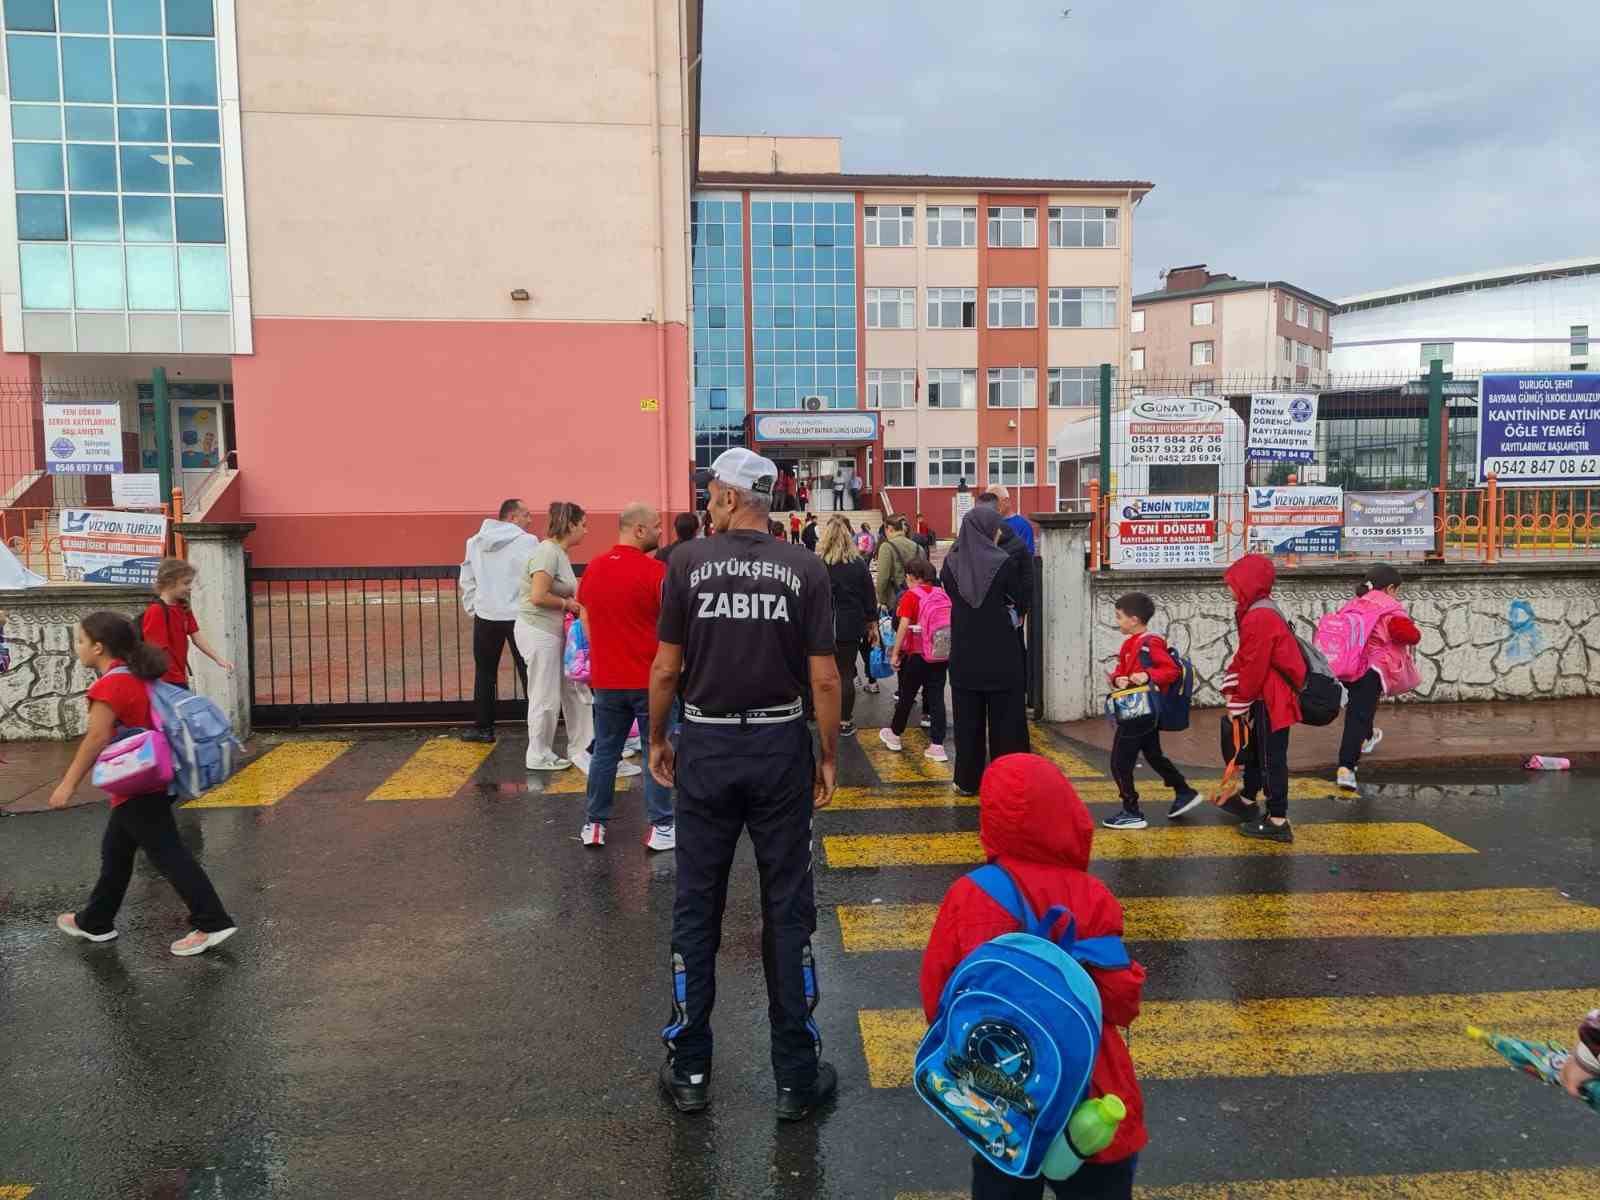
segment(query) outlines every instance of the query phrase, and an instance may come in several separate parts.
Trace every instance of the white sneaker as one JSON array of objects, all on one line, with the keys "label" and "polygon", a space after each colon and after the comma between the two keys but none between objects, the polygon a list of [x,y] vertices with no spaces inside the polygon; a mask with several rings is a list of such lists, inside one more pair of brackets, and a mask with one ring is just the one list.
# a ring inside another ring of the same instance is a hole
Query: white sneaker
[{"label": "white sneaker", "polygon": [[640,738],[636,737],[630,737],[625,742],[622,754],[623,759],[630,758],[640,753],[642,749],[642,742]]},{"label": "white sneaker", "polygon": [[605,827],[603,823],[587,822],[581,827],[580,840],[584,846],[593,847],[603,847],[605,843]]},{"label": "white sneaker", "polygon": [[624,761],[619,763],[617,773],[617,778],[627,778],[639,776],[643,773],[640,765]]},{"label": "white sneaker", "polygon": [[1383,739],[1384,735],[1382,729],[1374,727],[1371,735],[1368,739],[1364,740],[1361,746],[1361,753],[1364,755],[1370,754],[1376,749]]},{"label": "white sneaker", "polygon": [[932,722],[930,717],[925,716],[920,719],[919,724],[922,729],[931,729]]},{"label": "white sneaker", "polygon": [[525,758],[525,768],[530,771],[559,772],[570,768],[574,765],[570,760],[552,754],[548,756],[541,757],[529,756]]},{"label": "white sneaker", "polygon": [[230,927],[223,930],[208,933],[199,931],[192,931],[183,938],[171,944],[170,950],[173,955],[183,957],[199,955],[231,938],[237,931],[237,927]]},{"label": "white sneaker", "polygon": [[1341,766],[1337,771],[1336,784],[1340,790],[1355,792],[1359,791],[1355,771]]},{"label": "white sneaker", "polygon": [[931,744],[924,752],[924,757],[934,761],[943,763],[948,761],[948,755],[944,746],[940,744]]},{"label": "white sneaker", "polygon": [[56,920],[57,928],[70,936],[87,940],[94,943],[104,943],[115,939],[118,935],[115,929],[102,934],[93,934],[79,928],[76,922],[75,913],[61,913]]},{"label": "white sneaker", "polygon": [[896,752],[903,751],[903,740],[888,727],[882,727],[879,732],[880,741],[889,749]]},{"label": "white sneaker", "polygon": [[648,849],[652,851],[671,851],[675,849],[675,826],[652,826],[650,834],[645,843]]}]

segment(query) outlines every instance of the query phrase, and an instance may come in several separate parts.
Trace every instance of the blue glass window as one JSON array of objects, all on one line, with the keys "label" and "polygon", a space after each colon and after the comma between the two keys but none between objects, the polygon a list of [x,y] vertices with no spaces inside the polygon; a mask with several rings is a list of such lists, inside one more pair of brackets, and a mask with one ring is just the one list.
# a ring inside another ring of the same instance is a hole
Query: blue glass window
[{"label": "blue glass window", "polygon": [[10,86],[10,98],[14,101],[58,101],[60,97],[59,69],[55,38],[8,35],[6,39]]},{"label": "blue glass window", "polygon": [[227,249],[220,246],[186,246],[179,246],[179,275],[181,308],[185,311],[227,311],[229,307],[229,295]]},{"label": "blue glass window", "polygon": [[59,0],[60,28],[63,33],[109,33],[108,16],[108,7],[105,0]]},{"label": "blue glass window", "polygon": [[108,245],[74,245],[73,250],[73,287],[76,306],[81,309],[122,309],[125,305],[125,281],[123,263],[123,252],[120,246]]},{"label": "blue glass window", "polygon": [[711,328],[721,328],[727,325],[727,312],[726,307],[720,306],[709,307],[708,316],[708,323]]},{"label": "blue glass window", "polygon": [[64,190],[65,184],[61,144],[57,143],[18,143],[13,146],[15,187],[18,191],[33,190]]},{"label": "blue glass window", "polygon": [[178,286],[173,248],[166,246],[128,246],[126,252],[128,288],[128,307],[133,310],[158,311],[172,311],[178,308]]},{"label": "blue glass window", "polygon": [[12,135],[14,140],[46,139],[59,141],[62,135],[61,108],[51,105],[13,105],[12,110]]},{"label": "blue glass window", "polygon": [[61,63],[64,100],[109,103],[113,98],[110,50],[110,39],[95,37],[62,37],[60,41]]},{"label": "blue glass window", "polygon": [[162,42],[158,40],[116,38],[114,52],[117,95],[120,102],[136,104],[164,104],[167,98]]},{"label": "blue glass window", "polygon": [[70,248],[66,245],[42,245],[24,244],[19,247],[23,304],[26,309],[70,309],[72,292],[71,283]]},{"label": "blue glass window", "polygon": [[213,41],[168,41],[166,45],[171,93],[171,103],[190,105],[217,105],[218,99],[215,46]]},{"label": "blue glass window", "polygon": [[113,146],[69,144],[67,148],[68,182],[73,191],[117,192],[117,175],[116,150]]},{"label": "blue glass window", "polygon": [[124,225],[126,239],[131,242],[171,242],[173,238],[173,217],[171,200],[161,196],[124,196],[122,200]]},{"label": "blue glass window", "polygon": [[772,223],[772,205],[768,202],[753,202],[751,206],[752,224]]},{"label": "blue glass window", "polygon": [[171,181],[170,156],[164,146],[122,146],[120,150],[123,190],[130,192],[171,192]]},{"label": "blue glass window", "polygon": [[219,143],[220,139],[219,112],[215,109],[176,109],[171,111],[172,138],[175,142]]},{"label": "blue glass window", "polygon": [[177,241],[187,243],[221,243],[225,241],[225,221],[223,201],[219,198],[178,197],[176,201]]},{"label": "blue glass window", "polygon": [[65,110],[66,122],[66,135],[69,140],[92,141],[115,141],[115,111],[108,107],[69,107]]},{"label": "blue glass window", "polygon": [[792,245],[793,239],[793,226],[786,224],[772,226],[772,238],[774,246],[783,247]]},{"label": "blue glass window", "polygon": [[221,194],[222,190],[222,179],[220,149],[211,147],[174,146],[172,159],[174,190],[179,193]]},{"label": "blue glass window", "polygon": [[123,107],[116,110],[120,137],[122,142],[167,142],[167,110],[160,108]]},{"label": "blue glass window", "polygon": [[65,240],[67,235],[65,199],[62,195],[35,195],[23,194],[17,196],[18,236],[21,241]]},{"label": "blue glass window", "polygon": [[165,0],[166,31],[169,36],[196,36],[211,37],[215,34],[212,6],[212,0]]},{"label": "blue glass window", "polygon": [[108,195],[72,195],[70,199],[70,218],[71,236],[74,241],[120,241],[120,227],[117,197]]},{"label": "blue glass window", "polygon": [[111,0],[115,32],[123,34],[160,34],[162,30],[161,7],[160,0]]},{"label": "blue glass window", "polygon": [[7,29],[51,32],[55,30],[55,15],[52,0],[5,0],[4,10]]}]

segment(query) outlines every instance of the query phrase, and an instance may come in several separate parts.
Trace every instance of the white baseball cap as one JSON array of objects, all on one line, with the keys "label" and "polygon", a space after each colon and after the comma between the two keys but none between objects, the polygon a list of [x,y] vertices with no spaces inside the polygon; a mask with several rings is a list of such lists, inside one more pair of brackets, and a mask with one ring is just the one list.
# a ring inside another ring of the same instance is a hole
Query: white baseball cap
[{"label": "white baseball cap", "polygon": [[728,485],[764,495],[771,495],[778,473],[776,465],[771,461],[745,448],[735,447],[724,451],[713,463],[711,468],[712,478]]}]

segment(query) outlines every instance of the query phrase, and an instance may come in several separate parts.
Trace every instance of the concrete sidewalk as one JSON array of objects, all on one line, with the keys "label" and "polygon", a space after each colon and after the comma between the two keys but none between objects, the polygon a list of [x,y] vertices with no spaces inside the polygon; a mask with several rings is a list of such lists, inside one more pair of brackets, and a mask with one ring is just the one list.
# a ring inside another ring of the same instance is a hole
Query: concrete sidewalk
[{"label": "concrete sidewalk", "polygon": [[[1380,703],[1375,724],[1385,732],[1381,746],[1363,761],[1362,770],[1443,766],[1516,767],[1533,753],[1568,756],[1575,766],[1600,764],[1600,699],[1568,699],[1547,701],[1446,704]],[[1188,731],[1162,734],[1163,747],[1173,760],[1185,766],[1216,766],[1222,761],[1218,736],[1223,709],[1194,710]],[[1290,770],[1305,772],[1333,771],[1336,767],[1343,720],[1326,727],[1295,726],[1290,743]],[[1095,749],[1109,752],[1114,728],[1103,719],[1051,725],[1057,732]]]}]

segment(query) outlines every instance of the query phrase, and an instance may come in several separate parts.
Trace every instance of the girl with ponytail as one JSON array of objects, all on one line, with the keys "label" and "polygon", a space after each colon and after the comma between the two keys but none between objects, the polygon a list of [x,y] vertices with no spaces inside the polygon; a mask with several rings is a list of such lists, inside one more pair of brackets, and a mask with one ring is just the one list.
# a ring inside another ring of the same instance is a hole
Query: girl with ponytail
[{"label": "girl with ponytail", "polygon": [[[114,922],[130,880],[135,856],[140,849],[189,906],[191,932],[169,947],[175,956],[194,956],[228,939],[237,930],[206,874],[179,839],[169,795],[164,791],[129,797],[110,796],[111,813],[101,845],[102,869],[85,909],[58,915],[57,928],[69,935],[100,944],[117,938]],[[167,652],[140,639],[126,617],[104,610],[85,617],[75,635],[78,661],[100,676],[88,691],[88,730],[74,758],[49,800],[50,808],[65,808],[105,747],[131,729],[153,729],[149,685],[168,671]]]},{"label": "girl with ponytail", "polygon": [[1399,571],[1388,563],[1374,563],[1368,568],[1354,598],[1340,611],[1355,610],[1372,623],[1365,650],[1366,671],[1346,686],[1348,697],[1336,785],[1343,790],[1357,792],[1356,767],[1361,755],[1373,752],[1384,735],[1374,724],[1377,705],[1383,694],[1398,695],[1415,688],[1420,681],[1411,648],[1420,642],[1421,634],[1397,598],[1402,582]]}]

